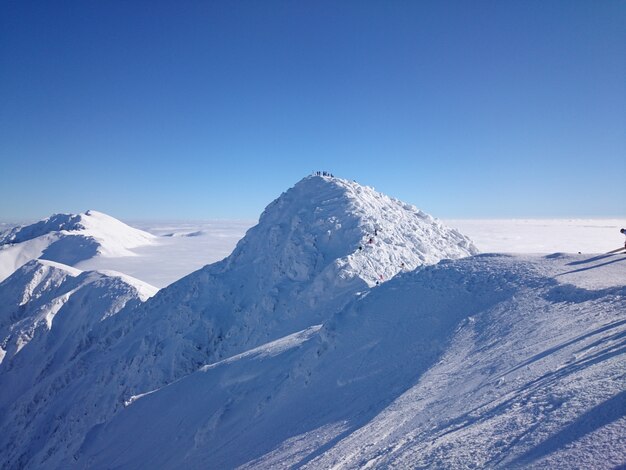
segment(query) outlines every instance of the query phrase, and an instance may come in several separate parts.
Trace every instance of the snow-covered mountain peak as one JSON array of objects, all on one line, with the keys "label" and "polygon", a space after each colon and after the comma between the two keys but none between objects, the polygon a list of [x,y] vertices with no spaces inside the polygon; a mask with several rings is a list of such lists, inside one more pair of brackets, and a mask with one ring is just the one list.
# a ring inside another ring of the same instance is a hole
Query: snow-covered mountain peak
[{"label": "snow-covered mountain peak", "polygon": [[47,218],[26,226],[20,226],[16,227],[4,234],[0,239],[0,245],[14,244],[24,242],[53,232],[68,231],[74,231],[81,230],[85,228],[81,223],[81,214],[54,214]]},{"label": "snow-covered mountain peak", "polygon": [[253,227],[239,244],[228,261],[228,267],[251,263],[267,274],[268,269],[277,276],[296,281],[306,281],[328,268],[332,269],[334,278],[346,280],[357,278],[371,286],[391,278],[400,271],[411,270],[420,265],[433,264],[444,258],[459,258],[479,252],[469,239],[458,232],[445,226],[429,215],[410,205],[352,181],[334,177],[313,175],[303,179],[266,207],[257,226]]},{"label": "snow-covered mountain peak", "polygon": [[[129,248],[150,243],[154,236],[146,232],[133,228],[114,218],[103,213],[88,209],[86,212],[77,214],[56,214],[27,226],[16,227],[5,234],[0,239],[0,245],[15,244],[27,241],[50,234],[77,234],[92,237],[100,241],[118,241],[122,248]],[[114,243],[105,243],[106,246]]]},{"label": "snow-covered mountain peak", "polygon": [[[461,258],[477,252],[469,239],[413,207],[354,182],[332,177],[308,176],[267,206],[257,225],[250,229],[229,257],[218,263],[209,265],[166,287],[144,305],[139,313],[148,333],[127,340],[153,352],[130,373],[128,382],[133,384],[134,391],[142,393],[155,384],[167,383],[198,367],[320,323],[362,293],[399,273],[446,258]],[[154,371],[149,381],[143,380],[143,370]]]},{"label": "snow-covered mountain peak", "polygon": [[[0,317],[9,319],[0,328],[0,347],[6,356],[0,365],[0,387],[24,364],[33,363],[32,374],[0,407],[32,388],[37,414],[52,402],[65,404],[80,395],[80,402],[72,403],[55,442],[41,454],[71,455],[81,443],[72,441],[71,448],[57,449],[57,443],[88,431],[93,424],[108,421],[130,398],[160,388],[205,366],[322,323],[380,281],[387,281],[397,273],[447,258],[461,258],[477,251],[468,239],[417,209],[354,182],[332,177],[308,176],[267,206],[256,227],[252,227],[227,259],[199,270],[162,289],[143,304],[143,291],[128,280],[95,272],[74,273],[52,269],[53,265],[38,261],[21,269],[0,286],[12,296],[5,305],[18,305],[27,289],[35,293],[40,282],[32,282],[38,271],[47,269],[61,278],[36,298],[31,294],[24,309],[8,308]],[[7,247],[58,237],[45,250],[47,254],[57,244],[67,243],[71,253],[78,253],[76,242],[92,243],[118,221],[91,210],[73,221],[81,228],[53,232]],[[132,242],[137,234],[118,226],[107,240],[127,236]],[[55,357],[53,367],[36,361],[36,357]],[[83,384],[99,384],[92,392],[78,394]],[[0,449],[10,453],[10,439],[0,439]],[[43,419],[28,425],[34,434],[45,423]],[[263,350],[262,356],[284,350],[283,346]],[[11,422],[22,422],[19,410],[10,416]],[[293,344],[297,336],[274,346]],[[21,456],[10,454],[10,462],[18,462]],[[32,386],[43,377],[46,384]],[[125,241],[117,241],[116,246],[124,246]]]},{"label": "snow-covered mountain peak", "polygon": [[28,261],[39,258],[59,262],[71,266],[95,256],[117,257],[134,256],[133,248],[153,243],[156,237],[146,232],[133,228],[114,218],[103,213],[91,210],[78,214],[57,214],[30,225],[16,227],[0,236],[0,282]]}]

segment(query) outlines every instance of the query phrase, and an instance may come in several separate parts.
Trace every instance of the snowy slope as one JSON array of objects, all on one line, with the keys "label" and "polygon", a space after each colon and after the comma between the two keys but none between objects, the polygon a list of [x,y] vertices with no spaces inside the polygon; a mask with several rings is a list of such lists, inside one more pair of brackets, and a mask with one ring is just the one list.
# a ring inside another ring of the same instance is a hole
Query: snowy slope
[{"label": "snowy slope", "polygon": [[157,289],[143,282],[115,272],[83,272],[62,264],[45,260],[33,260],[23,266],[0,284],[0,374],[21,364],[28,364],[28,359],[17,361],[17,355],[36,358],[49,356],[49,351],[39,351],[35,345],[29,345],[32,341],[46,347],[49,335],[54,339],[48,344],[56,348],[60,333],[66,336],[72,341],[80,342],[74,335],[79,331],[86,332],[95,324],[117,313],[129,305],[135,306],[157,293]]},{"label": "snowy slope", "polygon": [[315,327],[201,369],[178,381],[132,401],[109,422],[91,431],[79,452],[63,464],[77,467],[110,468],[280,468],[615,468],[626,463],[626,399],[626,347],[626,258],[622,255],[592,257],[558,255],[545,257],[480,256],[457,261],[448,261],[401,276],[349,304],[321,328]]},{"label": "snowy slope", "polygon": [[311,176],[303,179],[267,207],[256,226],[250,229],[229,257],[220,262],[206,267],[163,289],[137,313],[140,335],[128,337],[125,341],[143,349],[148,353],[136,360],[131,371],[125,372],[138,388],[147,386],[144,380],[146,368],[152,371],[151,383],[155,385],[172,381],[201,364],[239,353],[269,341],[322,322],[357,295],[403,271],[446,258],[459,258],[477,252],[470,240],[413,207],[353,182],[335,178]]},{"label": "snowy slope", "polygon": [[21,266],[33,259],[45,259],[69,265],[74,265],[82,261],[96,256],[107,257],[135,256],[131,249],[153,243],[156,237],[148,233],[131,227],[108,215],[91,210],[80,214],[57,214],[36,223],[26,226],[16,227],[2,234],[0,238],[0,282]]},{"label": "snowy slope", "polygon": [[[17,433],[21,442],[26,442],[25,448],[42,446],[46,441],[41,441],[53,424],[49,419],[81,396],[80,387],[77,395],[65,396],[60,406],[48,407],[48,400],[52,401],[57,391],[85,372],[86,366],[80,356],[91,350],[92,344],[98,342],[100,325],[109,323],[123,311],[132,311],[141,303],[156,293],[157,289],[142,282],[117,273],[83,272],[59,263],[43,260],[33,260],[23,266],[0,284],[0,407],[3,411],[0,421],[3,431],[0,441],[3,468],[20,468],[20,452],[25,449],[7,441]],[[29,427],[44,423],[33,434],[28,431]],[[95,385],[82,383],[84,393]]]},{"label": "snowy slope", "polygon": [[95,324],[84,343],[69,356],[64,366],[11,404],[0,424],[9,431],[0,436],[0,448],[10,466],[23,465],[58,467],[63,459],[73,459],[85,435],[97,425],[107,421],[133,396],[159,388],[196,370],[203,365],[241,353],[272,340],[319,324],[380,281],[386,281],[399,272],[446,258],[457,258],[473,254],[476,250],[467,238],[412,207],[352,182],[334,178],[307,177],[268,206],[257,226],[250,229],[231,256],[220,262],[206,267],[169,286],[139,307],[122,309],[119,313]]}]

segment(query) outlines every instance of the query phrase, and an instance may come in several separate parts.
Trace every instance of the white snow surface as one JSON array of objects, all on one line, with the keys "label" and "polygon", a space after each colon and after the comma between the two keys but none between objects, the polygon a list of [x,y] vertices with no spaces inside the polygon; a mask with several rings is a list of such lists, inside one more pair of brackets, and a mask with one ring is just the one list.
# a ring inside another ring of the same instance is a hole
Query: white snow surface
[{"label": "white snow surface", "polygon": [[[20,268],[0,284],[0,347],[2,352],[0,362],[0,407],[17,406],[12,410],[21,417],[25,407],[32,409],[44,409],[47,396],[41,396],[40,386],[50,379],[59,388],[59,373],[76,374],[66,368],[81,351],[89,348],[91,342],[95,340],[94,331],[100,323],[109,320],[125,309],[133,310],[157,290],[142,282],[117,273],[110,276],[97,272],[83,272],[59,263],[42,260],[32,260]],[[33,393],[27,400],[22,400],[24,394]],[[3,468],[14,467],[4,461]]]},{"label": "white snow surface", "polygon": [[572,254],[543,257],[479,256],[457,261],[447,261],[403,275],[357,299],[326,322],[322,329],[291,337],[278,351],[275,342],[254,351],[211,365],[135,401],[88,436],[71,466],[101,468],[434,468],[618,468],[626,463],[626,387],[626,259],[623,254],[592,258]]},{"label": "white snow surface", "polygon": [[590,254],[607,252],[624,245],[624,236],[618,231],[626,226],[626,217],[622,218],[552,219],[446,219],[445,223],[460,230],[471,238],[482,252],[503,253],[552,253],[556,252],[575,253],[586,253]]},{"label": "white snow surface", "polygon": [[84,260],[95,257],[131,257],[136,255],[132,249],[153,243],[156,236],[131,227],[108,215],[92,210],[79,214],[56,214],[46,219],[27,226],[19,226],[0,234],[0,281],[5,279],[21,266],[34,259],[45,259],[73,266]]},{"label": "white snow surface", "polygon": [[[624,254],[584,255],[479,255],[470,239],[412,206],[346,180],[311,175],[273,201],[228,257],[190,274],[159,291],[119,271],[133,242],[125,243],[126,225],[117,225],[118,237],[101,237],[97,244],[111,249],[69,264],[82,268],[92,262],[105,272],[83,271],[52,261],[30,260],[0,284],[0,467],[14,468],[611,468],[626,464],[625,350],[626,324],[626,274]],[[91,248],[95,232],[70,216],[55,216],[24,231],[11,231],[0,253],[21,246],[23,259],[49,251],[47,247],[75,232],[92,231],[85,239]],[[137,259],[156,259],[153,246],[195,246],[206,241],[207,231],[189,227],[183,230],[161,227],[161,233],[129,251]]]},{"label": "white snow surface", "polygon": [[213,221],[195,221],[191,222],[179,221],[171,222],[147,221],[129,222],[133,225],[156,236],[154,243],[133,249],[134,256],[112,257],[93,257],[78,263],[76,267],[86,270],[113,270],[125,273],[160,288],[164,287],[197,270],[204,266],[221,260],[228,256],[245,233],[257,221],[239,220],[217,220]]},{"label": "white snow surface", "polygon": [[[84,272],[60,263],[44,260],[32,260],[20,268],[7,279],[0,284],[0,346],[3,351],[3,358],[14,356],[39,333],[45,334],[53,330],[53,323],[56,317],[64,308],[71,312],[78,310],[83,313],[65,313],[64,316],[75,315],[81,316],[76,320],[82,328],[88,327],[90,322],[99,321],[117,313],[131,301],[136,303],[144,301],[158,292],[156,288],[131,277],[117,272]],[[78,298],[82,304],[75,309]]]}]

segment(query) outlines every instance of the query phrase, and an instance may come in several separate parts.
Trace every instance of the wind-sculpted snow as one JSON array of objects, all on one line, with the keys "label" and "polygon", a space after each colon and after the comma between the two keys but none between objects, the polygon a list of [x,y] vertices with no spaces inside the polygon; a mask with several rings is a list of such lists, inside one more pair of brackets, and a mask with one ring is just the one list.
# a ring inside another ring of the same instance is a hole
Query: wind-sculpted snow
[{"label": "wind-sculpted snow", "polygon": [[112,257],[125,256],[134,256],[133,248],[153,243],[155,237],[147,232],[132,228],[105,214],[94,211],[88,211],[80,214],[57,214],[29,226],[17,227],[3,234],[0,240],[0,282],[21,266],[33,259],[43,259],[57,262],[72,266],[82,261],[98,256]]},{"label": "wind-sculpted snow", "polygon": [[[626,463],[624,387],[626,320],[626,278],[623,255],[614,265],[599,264],[585,272],[585,279],[567,274],[582,257],[520,258],[500,256],[482,256],[456,261],[447,261],[403,275],[357,299],[327,321],[321,329],[266,346],[207,367],[136,400],[104,425],[92,430],[71,465],[83,467],[236,468],[615,468]],[[612,279],[613,286],[594,291],[578,286],[594,279]]]},{"label": "wind-sculpted snow", "polygon": [[270,275],[268,282],[275,283],[276,278],[298,281],[307,281],[327,271],[332,280],[329,284],[335,284],[338,278],[347,282],[355,278],[366,282],[370,287],[381,281],[388,280],[400,271],[407,271],[424,264],[433,264],[444,258],[461,258],[478,252],[469,239],[456,231],[445,226],[428,215],[412,206],[377,192],[372,188],[342,179],[311,176],[303,180],[269,205],[261,217],[258,225],[250,229],[228,260],[228,267],[254,265],[257,274]]}]

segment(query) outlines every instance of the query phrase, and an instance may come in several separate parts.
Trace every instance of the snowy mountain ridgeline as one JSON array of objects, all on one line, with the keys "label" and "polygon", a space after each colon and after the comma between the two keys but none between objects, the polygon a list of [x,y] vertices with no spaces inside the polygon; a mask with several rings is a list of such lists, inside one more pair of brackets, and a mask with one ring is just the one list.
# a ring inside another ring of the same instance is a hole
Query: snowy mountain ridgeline
[{"label": "snowy mountain ridgeline", "polygon": [[91,340],[89,335],[98,323],[126,308],[132,309],[156,293],[156,289],[139,281],[117,273],[83,272],[58,263],[41,260],[33,260],[25,265],[0,285],[0,386],[3,390],[2,401],[13,400],[34,387],[39,379],[55,370],[62,368]]},{"label": "snowy mountain ridgeline", "polygon": [[[152,351],[147,360],[161,362],[156,369],[152,363],[153,374],[163,374],[162,383],[168,382],[199,367],[322,322],[359,294],[404,270],[410,270],[424,264],[432,264],[444,258],[458,258],[476,253],[476,249],[467,238],[414,208],[355,183],[335,178],[313,176],[304,179],[268,206],[255,227],[251,228],[229,257],[221,262],[207,266],[164,289],[146,306],[135,313],[135,322],[141,322],[142,337],[134,340]],[[133,375],[137,376],[147,364],[141,364]]]},{"label": "snowy mountain ridgeline", "polygon": [[616,468],[626,460],[625,371],[626,303],[623,267],[602,266],[592,272],[591,281],[616,276],[620,285],[590,291],[587,278],[568,277],[581,285],[559,284],[554,276],[574,270],[581,257],[521,258],[491,255],[446,262],[399,276],[353,301],[324,323],[205,367],[169,385],[130,400],[126,409],[88,435],[76,457],[75,467],[116,468],[162,467],[219,468],[564,468]]},{"label": "snowy mountain ridgeline", "polygon": [[126,256],[134,256],[133,248],[153,243],[155,237],[149,233],[130,227],[116,219],[100,212],[90,210],[80,214],[57,214],[31,225],[16,227],[0,235],[0,282],[21,266],[33,259],[44,259],[73,266],[82,261],[97,256],[117,257]]},{"label": "snowy mountain ridgeline", "polygon": [[58,215],[28,227],[16,228],[0,238],[0,263],[7,277],[0,285],[0,453],[4,468],[267,468],[282,467],[335,468],[424,468],[515,467],[611,468],[626,462],[624,388],[625,382],[626,274],[620,257],[478,255],[471,240],[415,208],[351,181],[310,175],[271,203],[228,258],[203,268],[158,291],[143,282],[116,272],[81,271],[67,265],[87,256],[123,256],[135,247],[152,243],[154,237],[94,211],[76,215]]}]

